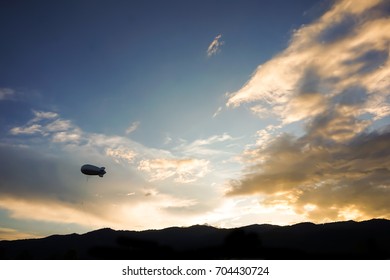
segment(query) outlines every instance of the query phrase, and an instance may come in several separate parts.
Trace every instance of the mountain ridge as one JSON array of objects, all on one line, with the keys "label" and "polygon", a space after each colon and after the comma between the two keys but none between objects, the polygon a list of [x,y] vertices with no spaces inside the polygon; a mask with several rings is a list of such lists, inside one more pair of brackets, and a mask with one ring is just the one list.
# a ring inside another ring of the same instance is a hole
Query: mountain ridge
[{"label": "mountain ridge", "polygon": [[376,259],[390,259],[390,220],[382,219],[373,219],[359,222],[351,221],[334,222],[322,224],[316,224],[308,222],[285,226],[266,224],[256,224],[234,228],[218,228],[207,225],[195,225],[187,227],[171,227],[162,229],[137,231],[133,230],[116,230],[109,228],[104,228],[81,234],[51,235],[43,238],[25,239],[10,241],[0,241],[0,259],[231,259]]}]

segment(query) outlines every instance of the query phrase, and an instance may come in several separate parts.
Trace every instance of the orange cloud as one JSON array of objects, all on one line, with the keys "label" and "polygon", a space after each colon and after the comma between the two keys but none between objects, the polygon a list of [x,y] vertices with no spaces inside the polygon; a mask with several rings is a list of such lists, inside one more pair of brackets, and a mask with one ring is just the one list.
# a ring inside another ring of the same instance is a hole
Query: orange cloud
[{"label": "orange cloud", "polygon": [[10,240],[25,239],[38,238],[42,237],[42,236],[29,233],[21,232],[15,229],[9,228],[1,228],[0,226],[0,240]]},{"label": "orange cloud", "polygon": [[266,197],[262,202],[264,206],[282,204],[291,206],[296,213],[304,215],[310,220],[322,221],[352,218],[360,219],[376,217],[390,218],[390,207],[386,201],[390,201],[390,128],[388,124],[378,128],[378,120],[386,121],[390,114],[390,48],[390,19],[388,15],[388,2],[384,1],[339,1],[319,19],[295,32],[288,47],[278,55],[257,68],[247,83],[239,90],[229,95],[226,106],[235,107],[245,103],[253,104],[251,111],[264,117],[276,117],[280,120],[279,130],[294,121],[303,128],[300,136],[265,129],[258,131],[258,143],[245,151],[243,158],[249,159],[241,179],[232,181],[227,196],[262,194]]},{"label": "orange cloud", "polygon": [[306,119],[322,113],[326,109],[332,109],[337,99],[343,98],[347,90],[352,87],[361,87],[365,92],[365,100],[358,107],[360,114],[369,113],[381,119],[390,113],[390,108],[387,99],[390,93],[387,89],[390,85],[389,75],[390,71],[389,47],[390,41],[390,19],[382,10],[383,1],[364,1],[338,1],[333,8],[316,21],[299,29],[295,32],[287,49],[256,69],[249,81],[239,90],[228,95],[227,107],[235,107],[245,103],[258,103],[252,106],[252,111],[266,117],[277,116],[284,123],[288,123]]}]

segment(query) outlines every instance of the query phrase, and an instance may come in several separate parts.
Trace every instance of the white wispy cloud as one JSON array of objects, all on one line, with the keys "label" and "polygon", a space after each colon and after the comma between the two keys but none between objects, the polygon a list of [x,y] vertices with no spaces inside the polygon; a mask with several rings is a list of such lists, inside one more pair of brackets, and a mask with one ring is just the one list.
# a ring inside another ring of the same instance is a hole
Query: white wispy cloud
[{"label": "white wispy cloud", "polygon": [[137,122],[133,122],[126,130],[126,134],[129,134],[135,131],[139,127],[140,123],[139,121],[135,121]]},{"label": "white wispy cloud", "polygon": [[48,131],[64,131],[68,130],[72,128],[72,124],[70,120],[68,120],[56,119],[56,120],[52,122],[45,126]]},{"label": "white wispy cloud", "polygon": [[47,135],[49,131],[66,130],[70,128],[70,124],[69,121],[64,121],[58,119],[51,123],[47,124],[39,123],[43,120],[48,120],[57,118],[58,114],[54,112],[50,112],[38,111],[32,110],[34,117],[23,126],[18,126],[10,129],[10,133],[14,135],[30,134],[30,135],[39,133],[45,135]]},{"label": "white wispy cloud", "polygon": [[216,36],[209,46],[207,50],[207,54],[209,58],[210,57],[216,54],[220,51],[221,46],[224,45],[224,41],[221,40],[222,36],[221,34],[220,34]]},{"label": "white wispy cloud", "polygon": [[222,111],[222,107],[219,107],[213,115],[213,118],[217,117],[221,112]]},{"label": "white wispy cloud", "polygon": [[[106,155],[118,162],[123,159],[128,162],[132,162],[137,154],[136,149],[137,143],[134,142],[125,137],[114,135],[108,135],[85,132],[69,120],[61,119],[58,113],[53,112],[37,111],[33,110],[34,117],[24,125],[11,128],[9,132],[13,135],[37,135],[37,137],[42,137],[53,143],[58,143],[67,145],[71,145],[81,151],[86,148],[91,152],[92,150],[96,154]],[[138,149],[142,151],[142,146],[138,145]]]},{"label": "white wispy cloud", "polygon": [[78,128],[73,128],[75,129],[71,130],[56,132],[52,135],[52,141],[56,143],[78,143],[81,141],[82,137],[82,133],[80,129]]},{"label": "white wispy cloud", "polygon": [[220,135],[214,135],[204,139],[198,139],[191,142],[188,142],[184,140],[182,142],[179,146],[175,148],[175,150],[186,156],[201,157],[206,157],[224,154],[227,154],[225,147],[226,146],[221,143],[226,142],[231,142],[236,139],[226,133]]},{"label": "white wispy cloud", "polygon": [[188,183],[193,182],[205,176],[209,171],[209,161],[202,159],[166,159],[162,158],[160,159],[142,160],[139,164],[138,169],[148,173],[150,177],[150,181],[164,180],[168,178],[173,177],[174,181],[180,183]]},{"label": "white wispy cloud", "polygon": [[28,123],[31,123],[38,122],[45,119],[51,119],[56,118],[58,117],[58,113],[45,111],[37,111],[33,110],[33,113],[35,117]]},{"label": "white wispy cloud", "polygon": [[15,127],[11,129],[10,128],[10,133],[14,135],[27,134],[31,134],[42,133],[42,126],[38,124],[34,124],[32,125],[20,127]]},{"label": "white wispy cloud", "polygon": [[228,140],[232,140],[233,138],[233,137],[226,133],[225,133],[221,135],[215,135],[208,137],[210,138],[203,139],[199,139],[192,142],[189,146],[196,147],[209,145],[220,142],[224,142]]}]

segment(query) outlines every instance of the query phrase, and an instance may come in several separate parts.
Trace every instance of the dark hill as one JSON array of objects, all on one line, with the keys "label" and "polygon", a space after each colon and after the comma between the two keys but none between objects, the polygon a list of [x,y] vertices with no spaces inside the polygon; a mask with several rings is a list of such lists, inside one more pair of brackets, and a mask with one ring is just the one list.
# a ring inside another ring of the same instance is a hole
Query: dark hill
[{"label": "dark hill", "polygon": [[35,239],[8,241],[0,241],[0,259],[231,259],[376,259],[390,259],[390,221],[383,219],[375,219],[367,221],[359,222],[349,221],[324,224],[302,223],[290,226],[254,225],[231,229],[220,229],[209,226],[198,225],[189,227],[173,227],[160,230],[132,231],[117,231],[106,228],[83,234],[55,235],[40,239]]}]

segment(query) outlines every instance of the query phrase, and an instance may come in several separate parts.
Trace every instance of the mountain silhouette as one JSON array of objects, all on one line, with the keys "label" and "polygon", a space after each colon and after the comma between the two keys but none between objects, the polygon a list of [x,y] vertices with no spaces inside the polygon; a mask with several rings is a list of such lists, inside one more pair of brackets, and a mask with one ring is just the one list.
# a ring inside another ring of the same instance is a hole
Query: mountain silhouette
[{"label": "mountain silhouette", "polygon": [[131,231],[115,230],[105,228],[83,234],[54,235],[39,239],[31,239],[8,241],[0,241],[0,259],[148,259],[390,259],[390,221],[383,219],[374,219],[367,221],[357,222],[351,221],[322,224],[302,223],[289,226],[264,225],[253,225],[229,229],[216,228],[205,225],[196,225],[189,227],[172,227],[159,230]]}]

